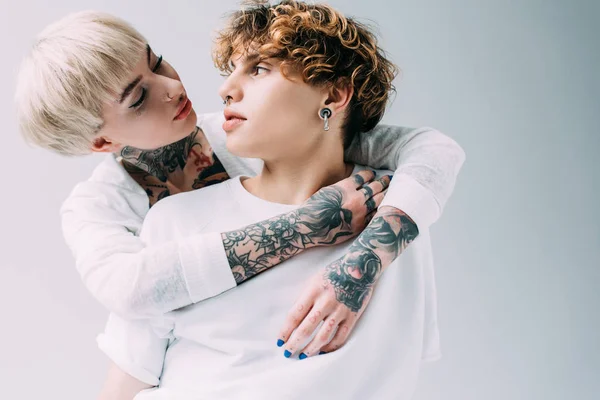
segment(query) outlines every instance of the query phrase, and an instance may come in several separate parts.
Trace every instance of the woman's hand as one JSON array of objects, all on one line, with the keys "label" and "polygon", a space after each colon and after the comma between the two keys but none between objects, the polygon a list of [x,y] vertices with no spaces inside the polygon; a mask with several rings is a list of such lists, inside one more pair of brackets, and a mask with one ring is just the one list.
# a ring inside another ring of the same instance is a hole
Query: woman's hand
[{"label": "woman's hand", "polygon": [[[328,265],[313,277],[288,315],[279,337],[278,345],[282,346],[285,342],[284,354],[287,358],[298,353],[300,359],[335,350],[343,345],[370,301],[375,284],[381,272],[380,262],[374,253],[362,250],[351,250],[348,254]],[[304,348],[300,348],[314,332],[323,320],[323,323],[312,340]]]},{"label": "woman's hand", "polygon": [[300,207],[296,211],[299,220],[304,225],[304,229],[310,237],[312,242],[308,247],[336,245],[349,239],[363,231],[373,217],[385,195],[390,182],[391,177],[387,175],[375,180],[375,173],[371,170],[363,170],[335,184],[322,188],[312,196]]},{"label": "woman's hand", "polygon": [[[284,354],[287,358],[298,353],[300,359],[336,350],[344,344],[370,301],[376,284],[383,271],[418,235],[418,229],[415,223],[403,212],[395,208],[387,206],[379,209],[371,222],[350,247],[345,255],[331,263],[313,277],[289,313],[282,328],[277,345],[281,347],[285,344]],[[300,348],[316,331],[316,335],[305,347]]]}]

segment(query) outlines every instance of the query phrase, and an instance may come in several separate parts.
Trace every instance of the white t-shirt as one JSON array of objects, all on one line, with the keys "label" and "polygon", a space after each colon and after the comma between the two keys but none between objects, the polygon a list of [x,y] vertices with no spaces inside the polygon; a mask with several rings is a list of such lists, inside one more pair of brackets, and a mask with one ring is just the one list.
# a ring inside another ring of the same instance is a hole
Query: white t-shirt
[{"label": "white t-shirt", "polygon": [[[148,209],[148,195],[110,154],[95,170],[90,178],[76,186],[61,208],[61,218],[64,237],[74,256],[77,269],[86,287],[101,304],[122,317],[140,319],[158,315],[217,295],[236,286],[221,240],[220,232],[206,232],[163,243],[157,246],[146,246],[138,236]],[[425,127],[413,128],[379,125],[371,131],[358,134],[346,153],[346,159],[352,162],[377,168],[395,169],[394,178],[382,203],[401,210],[411,217],[421,231],[426,230],[440,215],[455,186],[456,178],[465,158],[464,152],[456,142],[437,130]],[[223,113],[199,115],[198,122],[229,176],[248,175],[253,176],[261,171],[261,160],[239,158],[229,153],[226,147],[226,136],[222,129]],[[161,288],[162,295],[157,295],[157,288]],[[205,202],[206,207],[213,206]]]},{"label": "white t-shirt", "polygon": [[[243,284],[218,296],[147,321],[127,321],[112,315],[104,334],[99,337],[100,346],[117,365],[139,379],[155,384],[164,362],[160,387],[142,392],[135,399],[205,398],[210,399],[366,399],[408,399],[414,390],[421,360],[439,358],[437,323],[431,324],[431,317],[435,315],[435,305],[428,290],[432,271],[431,245],[428,230],[423,230],[398,259],[386,269],[378,282],[372,299],[346,344],[338,351],[302,360],[284,358],[282,350],[276,346],[277,334],[287,314],[310,278],[328,263],[344,255],[352,241],[333,247],[311,249]],[[291,210],[297,207],[268,202],[252,195],[245,190],[239,177],[198,192],[189,192],[165,199],[152,208],[146,217],[141,236],[148,246],[206,231],[222,232],[260,221]]]}]

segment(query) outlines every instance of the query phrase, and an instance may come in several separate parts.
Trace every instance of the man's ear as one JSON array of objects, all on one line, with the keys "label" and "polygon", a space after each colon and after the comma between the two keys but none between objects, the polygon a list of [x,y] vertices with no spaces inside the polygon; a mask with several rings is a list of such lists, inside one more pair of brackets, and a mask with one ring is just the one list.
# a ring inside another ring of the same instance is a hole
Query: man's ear
[{"label": "man's ear", "polygon": [[118,152],[122,148],[121,144],[114,142],[109,138],[102,136],[97,136],[92,142],[91,151],[99,153],[114,153]]},{"label": "man's ear", "polygon": [[348,107],[352,98],[354,93],[354,89],[347,80],[340,80],[330,88],[327,93],[327,96],[324,103],[324,107],[331,109],[332,113],[332,117],[338,114],[343,114]]}]

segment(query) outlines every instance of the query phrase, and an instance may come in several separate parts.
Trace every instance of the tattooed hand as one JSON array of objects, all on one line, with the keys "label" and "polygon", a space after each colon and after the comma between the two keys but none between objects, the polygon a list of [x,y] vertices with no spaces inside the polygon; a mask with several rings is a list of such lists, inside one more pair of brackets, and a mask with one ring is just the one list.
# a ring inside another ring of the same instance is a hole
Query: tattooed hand
[{"label": "tattooed hand", "polygon": [[221,233],[221,236],[228,260],[236,281],[239,284],[262,272],[311,247],[334,245],[347,240],[362,231],[375,213],[384,196],[391,178],[387,175],[375,181],[373,171],[362,171],[355,175],[318,191],[299,208],[291,212],[249,225],[239,230]]},{"label": "tattooed hand", "polygon": [[[312,279],[288,315],[278,341],[278,347],[286,343],[284,355],[288,357],[298,352],[300,359],[335,350],[343,345],[369,303],[376,284],[384,268],[391,263],[418,234],[418,229],[412,220],[399,210],[392,207],[382,207],[367,228],[350,247],[347,254],[328,265],[316,275]],[[323,323],[314,338],[304,349],[299,348],[301,343],[305,343],[322,321]]]},{"label": "tattooed hand", "polygon": [[307,200],[301,208],[297,210],[299,216],[311,231],[314,238],[315,245],[334,245],[345,241],[361,232],[373,217],[386,192],[390,182],[390,176],[384,176],[376,181],[374,172],[369,169],[358,173],[333,185],[321,189]]}]

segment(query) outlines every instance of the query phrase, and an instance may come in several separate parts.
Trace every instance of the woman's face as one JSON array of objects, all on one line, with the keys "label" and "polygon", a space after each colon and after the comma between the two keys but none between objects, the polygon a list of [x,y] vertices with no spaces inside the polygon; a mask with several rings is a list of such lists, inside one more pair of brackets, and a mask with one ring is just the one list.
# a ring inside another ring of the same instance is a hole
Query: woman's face
[{"label": "woman's face", "polygon": [[256,54],[249,53],[244,55],[235,55],[231,61],[233,71],[219,89],[219,93],[223,99],[229,98],[225,112],[226,121],[223,127],[227,134],[227,146],[230,152],[242,157],[260,158],[266,161],[274,161],[293,158],[307,154],[319,144],[323,137],[323,133],[335,134],[323,131],[323,122],[318,115],[319,110],[327,97],[326,89],[311,86],[303,82],[299,74],[289,73],[286,78],[281,73],[279,60],[273,59],[260,60]]},{"label": "woman's face", "polygon": [[115,100],[104,105],[103,112],[104,125],[96,137],[93,147],[93,151],[118,152],[125,146],[131,146],[139,149],[148,150],[156,149],[178,141],[191,134],[195,127],[197,118],[178,74],[166,61],[156,55],[148,46],[137,65],[131,73],[128,80],[129,84],[116,96]]}]

